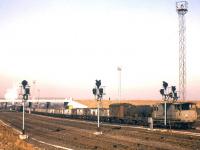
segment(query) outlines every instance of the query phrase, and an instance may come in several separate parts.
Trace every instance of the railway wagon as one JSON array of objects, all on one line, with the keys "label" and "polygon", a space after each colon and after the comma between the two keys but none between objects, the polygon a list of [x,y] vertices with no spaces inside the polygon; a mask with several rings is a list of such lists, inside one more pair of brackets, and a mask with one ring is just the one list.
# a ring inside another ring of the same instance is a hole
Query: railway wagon
[{"label": "railway wagon", "polygon": [[68,113],[69,117],[76,119],[85,119],[86,117],[85,116],[87,115],[85,115],[87,112],[87,108],[73,108],[75,109],[71,109],[71,114],[69,114]]},{"label": "railway wagon", "polygon": [[64,114],[64,109],[48,109],[49,113],[60,114]]},{"label": "railway wagon", "polygon": [[[64,114],[65,110],[64,112],[64,109],[54,109],[50,108],[52,109],[37,108],[31,108],[31,112],[32,112],[36,114],[40,114],[50,116],[59,117],[63,117],[61,118],[65,117]],[[27,110],[28,112],[28,109]]]},{"label": "railway wagon", "polygon": [[[182,128],[191,128],[192,124],[197,120],[197,112],[196,103],[188,102],[179,102],[173,103],[169,102],[167,103],[166,104],[166,110],[167,122],[167,126],[171,127]],[[164,121],[165,109],[164,110],[165,106],[164,103],[160,103],[158,104],[153,106],[154,110],[153,109],[152,117],[154,121],[154,125],[155,124],[158,126],[162,126]]]},{"label": "railway wagon", "polygon": [[[82,119],[94,121],[97,120],[97,108],[75,108],[77,109],[72,109],[71,117],[73,118]],[[100,114],[99,114],[101,118],[100,119],[101,121],[105,121],[109,120],[109,109],[107,108],[100,108],[99,110]]]},{"label": "railway wagon", "polygon": [[[99,108],[99,111],[100,121],[104,122],[108,122],[109,120],[109,108]],[[93,109],[89,109],[88,114],[84,114],[87,115],[87,120],[91,120],[96,121],[97,119],[97,114],[98,116],[97,112],[97,108],[91,108]]]},{"label": "railway wagon", "polygon": [[51,109],[47,109],[47,111],[46,109],[47,113],[54,113],[52,114],[56,113],[60,113],[60,111],[59,110]]},{"label": "railway wagon", "polygon": [[67,116],[71,115],[72,109],[64,109],[64,114]]},{"label": "railway wagon", "polygon": [[37,112],[48,113],[48,110],[46,109],[39,108],[35,108],[33,111]]},{"label": "railway wagon", "polygon": [[127,103],[120,103],[115,104],[111,104],[109,107],[110,111],[110,122],[125,123],[129,124],[144,125],[148,125],[148,117],[152,117],[151,116],[153,109],[151,106],[147,105],[141,105],[137,106]]}]

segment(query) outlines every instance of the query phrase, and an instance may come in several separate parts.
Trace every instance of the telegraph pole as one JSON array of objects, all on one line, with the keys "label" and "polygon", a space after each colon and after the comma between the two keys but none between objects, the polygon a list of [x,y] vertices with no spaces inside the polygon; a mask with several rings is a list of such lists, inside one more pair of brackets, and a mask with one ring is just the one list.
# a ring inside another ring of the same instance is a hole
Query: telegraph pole
[{"label": "telegraph pole", "polygon": [[188,2],[186,1],[178,1],[180,2],[176,2],[176,10],[178,14],[179,18],[179,85],[180,99],[182,100],[186,100],[186,41],[185,32],[186,28],[185,23],[185,15],[188,11]]}]

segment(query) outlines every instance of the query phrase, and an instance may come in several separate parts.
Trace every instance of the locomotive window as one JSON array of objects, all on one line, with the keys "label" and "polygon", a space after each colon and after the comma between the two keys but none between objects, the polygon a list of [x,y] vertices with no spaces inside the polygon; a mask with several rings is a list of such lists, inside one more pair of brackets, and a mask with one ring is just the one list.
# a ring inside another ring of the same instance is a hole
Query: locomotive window
[{"label": "locomotive window", "polygon": [[189,110],[191,106],[189,105],[191,104],[182,104],[182,110]]},{"label": "locomotive window", "polygon": [[158,111],[158,106],[154,106],[153,109],[154,111]]},{"label": "locomotive window", "polygon": [[175,109],[178,110],[182,109],[181,108],[180,105],[175,105]]},{"label": "locomotive window", "polygon": [[195,107],[191,104],[187,103],[185,104],[183,104],[175,105],[175,109],[178,110],[189,110]]},{"label": "locomotive window", "polygon": [[195,104],[189,104],[189,109],[193,109],[197,107],[196,106]]}]

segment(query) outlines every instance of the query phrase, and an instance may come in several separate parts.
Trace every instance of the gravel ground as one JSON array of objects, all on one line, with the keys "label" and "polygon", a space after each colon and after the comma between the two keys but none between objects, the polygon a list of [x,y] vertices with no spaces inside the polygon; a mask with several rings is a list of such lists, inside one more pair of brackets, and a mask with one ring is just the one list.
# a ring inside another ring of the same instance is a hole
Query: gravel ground
[{"label": "gravel ground", "polygon": [[39,148],[34,148],[33,145],[29,144],[28,143],[23,141],[19,139],[19,134],[18,134],[10,127],[3,125],[5,124],[0,123],[0,150],[35,150]]}]

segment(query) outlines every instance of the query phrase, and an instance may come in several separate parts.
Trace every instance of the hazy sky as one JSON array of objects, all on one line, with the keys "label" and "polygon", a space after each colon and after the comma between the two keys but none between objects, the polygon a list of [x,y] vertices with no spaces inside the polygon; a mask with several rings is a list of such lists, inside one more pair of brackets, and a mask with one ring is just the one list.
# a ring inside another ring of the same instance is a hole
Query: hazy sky
[{"label": "hazy sky", "polygon": [[[95,83],[95,79],[101,79],[104,86],[106,86],[106,98],[110,97],[113,99],[117,98],[118,83],[119,79],[117,67],[122,66],[122,98],[127,99],[160,99],[159,91],[163,80],[168,81],[170,85],[178,85],[178,17],[175,5],[175,0],[93,0],[0,0],[0,7],[0,97],[4,97],[5,92],[8,88],[12,88],[13,84],[17,85],[24,79],[28,80],[32,87],[33,80],[37,80],[35,90],[40,89],[40,96],[59,97],[89,98],[93,98],[91,90]],[[189,0],[189,11],[186,15],[187,55],[187,93],[188,99],[200,99],[200,58],[200,46],[199,42],[200,28],[200,0]]]}]

